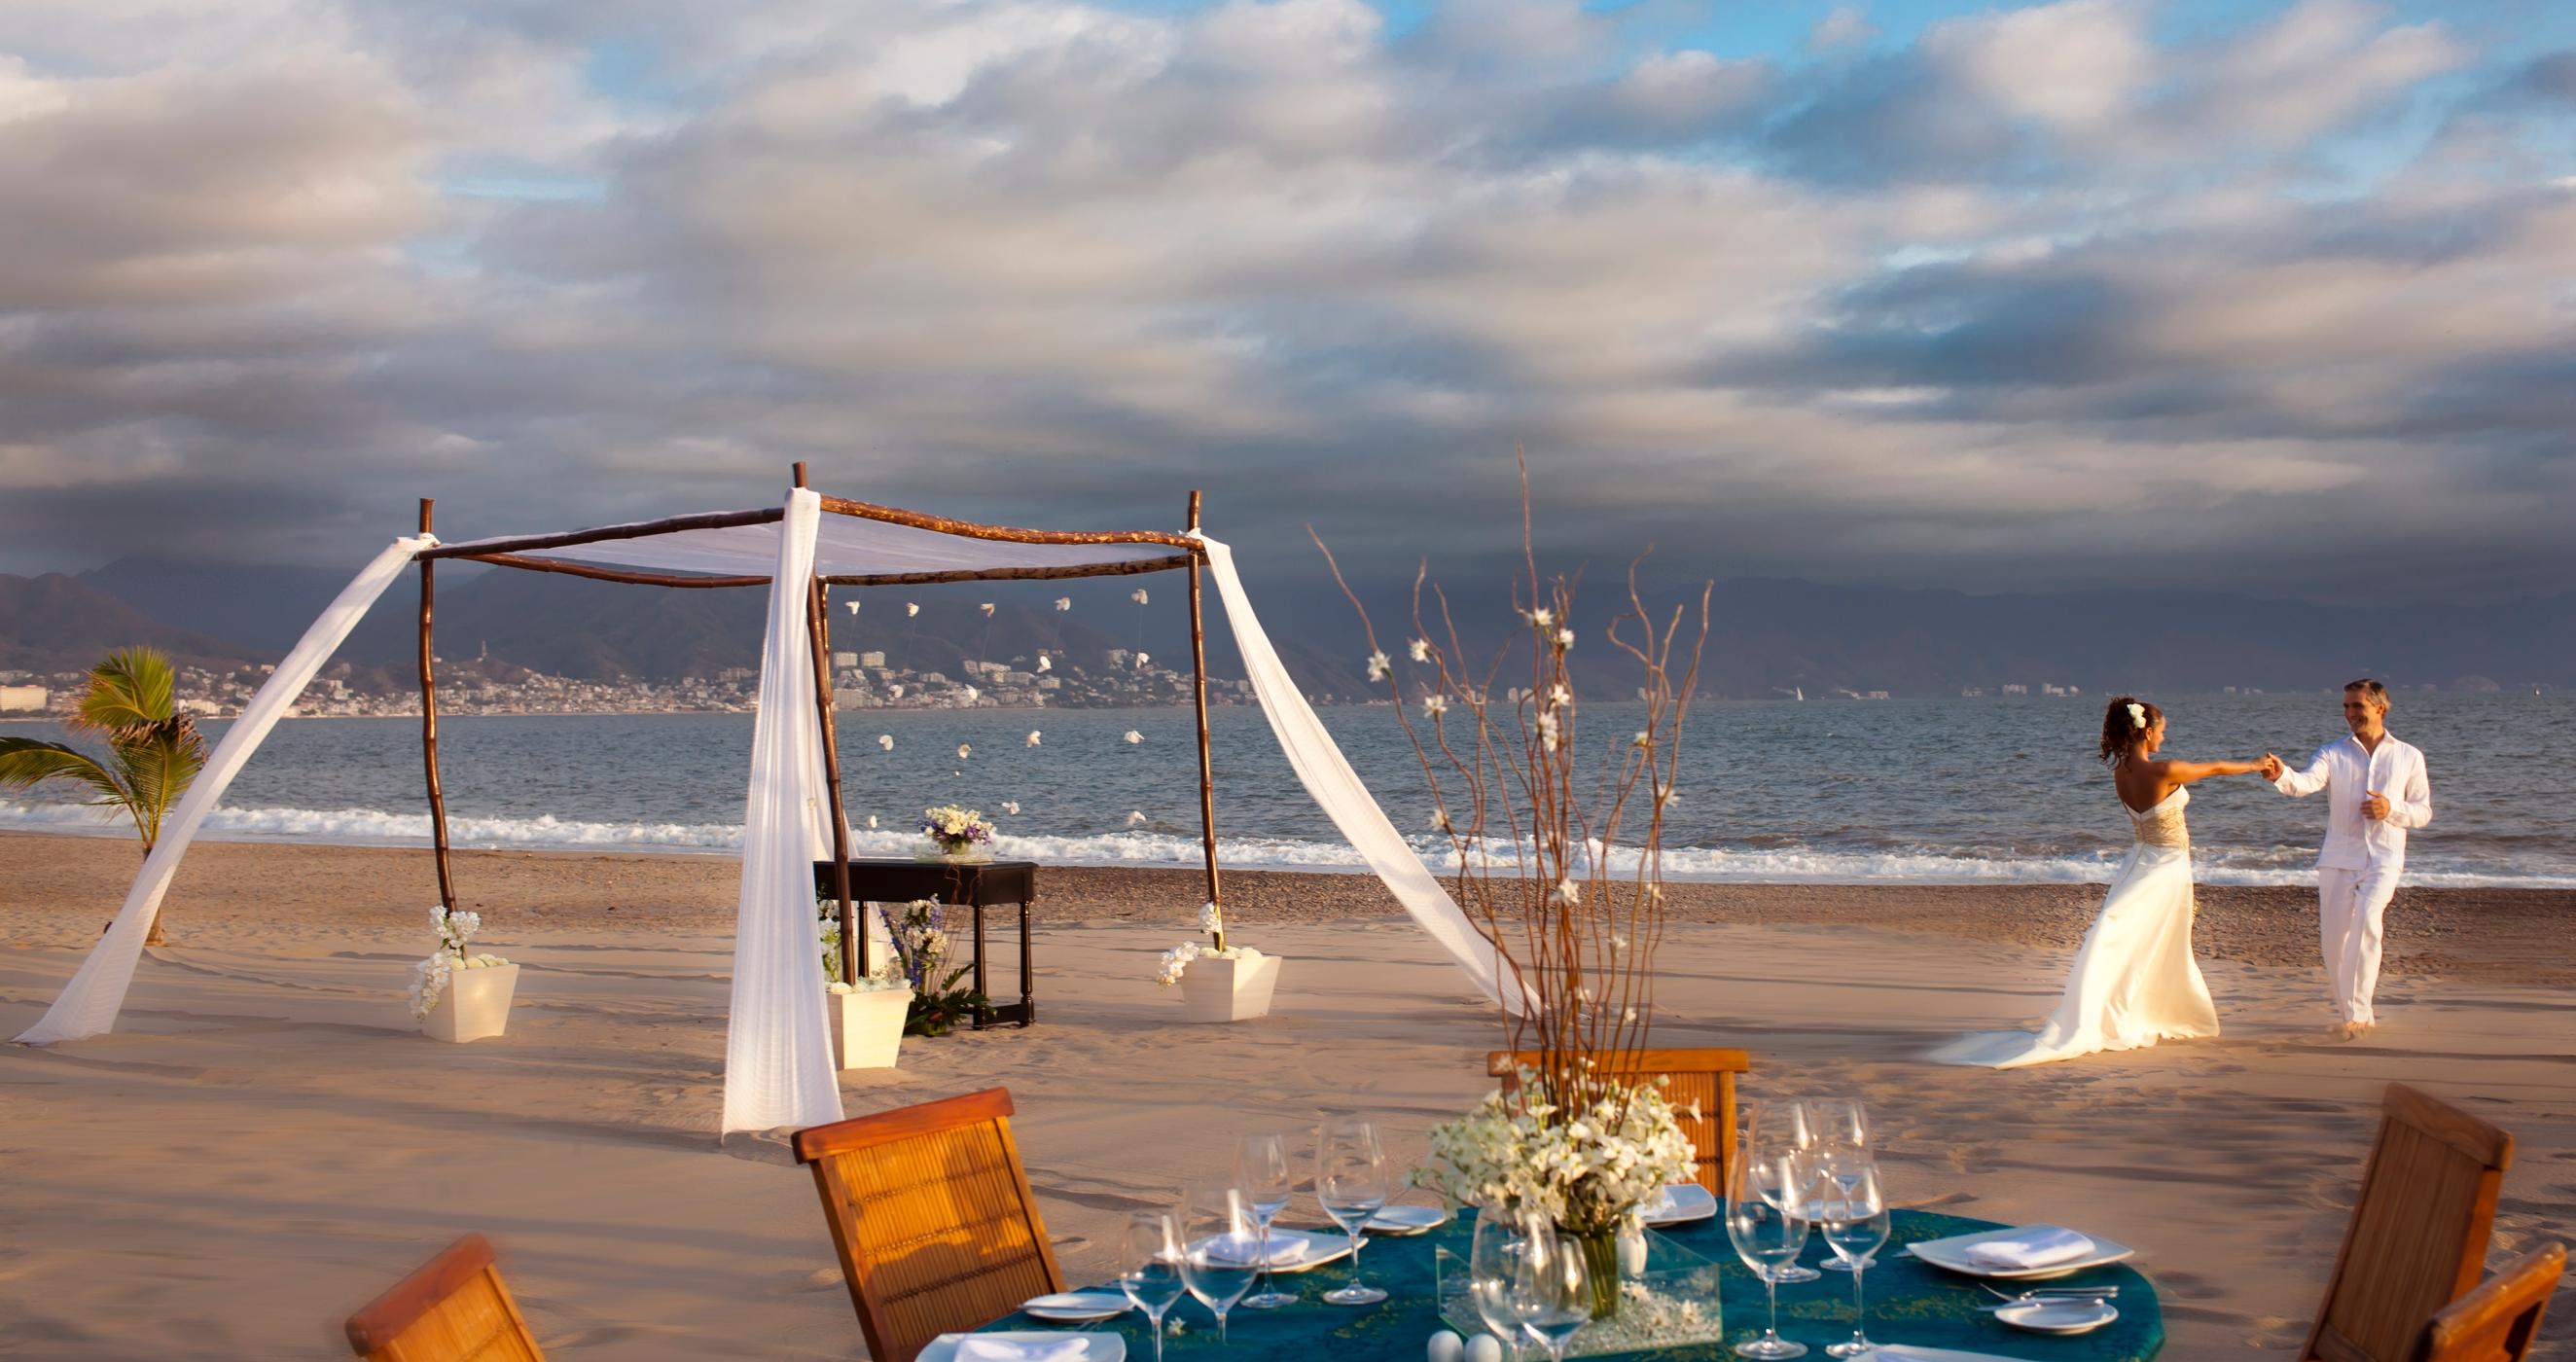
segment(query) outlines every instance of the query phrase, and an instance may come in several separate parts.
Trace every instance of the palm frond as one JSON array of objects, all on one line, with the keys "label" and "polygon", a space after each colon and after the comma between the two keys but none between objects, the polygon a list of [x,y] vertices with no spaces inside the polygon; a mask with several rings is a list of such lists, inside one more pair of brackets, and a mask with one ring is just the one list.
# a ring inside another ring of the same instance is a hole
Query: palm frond
[{"label": "palm frond", "polygon": [[140,646],[113,651],[92,669],[72,726],[119,736],[172,720],[176,676],[168,659],[156,650]]},{"label": "palm frond", "polygon": [[133,807],[133,794],[120,779],[118,773],[85,753],[65,745],[18,737],[0,737],[0,789],[25,790],[47,780],[60,779],[86,784],[101,796],[92,803]]},{"label": "palm frond", "polygon": [[181,729],[173,736],[157,728],[153,739],[116,745],[116,763],[133,798],[132,807],[147,850],[158,842],[162,822],[205,764],[202,743],[192,729]]}]

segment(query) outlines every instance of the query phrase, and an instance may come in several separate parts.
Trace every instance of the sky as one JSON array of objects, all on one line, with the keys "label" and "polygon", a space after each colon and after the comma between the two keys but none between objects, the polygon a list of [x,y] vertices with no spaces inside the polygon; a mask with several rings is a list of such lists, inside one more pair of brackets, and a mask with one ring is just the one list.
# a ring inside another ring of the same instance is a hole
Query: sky
[{"label": "sky", "polygon": [[452,539],[774,502],[799,458],[826,491],[970,518],[1061,528],[1175,528],[1191,486],[1255,576],[1312,586],[1311,526],[1361,575],[1499,571],[1517,545],[1516,447],[1527,451],[1548,561],[1606,571],[1652,543],[1657,572],[1997,590],[2103,586],[2234,589],[2290,599],[2492,602],[2576,587],[2576,6],[2075,0],[2028,5],[1362,0],[743,0],[718,6],[674,0],[12,0],[0,28],[0,572],[76,571],[130,554],[357,565],[435,496]]}]

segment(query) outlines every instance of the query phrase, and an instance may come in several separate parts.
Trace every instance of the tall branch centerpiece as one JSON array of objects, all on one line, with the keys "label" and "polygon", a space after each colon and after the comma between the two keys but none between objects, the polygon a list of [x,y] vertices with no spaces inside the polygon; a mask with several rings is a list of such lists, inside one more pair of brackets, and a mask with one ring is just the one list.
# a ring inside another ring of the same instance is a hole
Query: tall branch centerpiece
[{"label": "tall branch centerpiece", "polygon": [[[1635,715],[1596,740],[1584,727],[1570,660],[1584,640],[1573,579],[1538,571],[1525,463],[1521,464],[1524,556],[1505,642],[1471,655],[1442,588],[1418,571],[1404,678],[1319,536],[1316,541],[1367,631],[1369,679],[1385,686],[1429,783],[1432,828],[1450,841],[1453,897],[1495,948],[1507,996],[1516,988],[1528,1006],[1502,1012],[1506,1047],[1528,1061],[1467,1114],[1434,1128],[1422,1181],[1486,1214],[1543,1215],[1582,1241],[1593,1272],[1595,1318],[1614,1315],[1620,1298],[1617,1238],[1639,1208],[1693,1175],[1693,1146],[1658,1084],[1624,1081],[1647,1042],[1653,1007],[1655,954],[1667,927],[1660,854],[1666,815],[1679,798],[1675,782],[1683,729],[1707,632],[1712,584],[1703,584],[1694,635],[1686,602],[1659,619],[1647,606],[1632,562],[1623,609],[1591,636],[1640,672]],[[1677,665],[1676,642],[1688,636],[1691,646]]]}]

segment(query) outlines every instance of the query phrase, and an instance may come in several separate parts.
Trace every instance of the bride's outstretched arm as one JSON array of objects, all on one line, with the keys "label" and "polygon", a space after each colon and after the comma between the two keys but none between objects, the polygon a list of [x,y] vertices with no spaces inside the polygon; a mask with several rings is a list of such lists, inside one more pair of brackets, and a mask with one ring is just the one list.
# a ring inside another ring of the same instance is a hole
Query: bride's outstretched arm
[{"label": "bride's outstretched arm", "polygon": [[2184,785],[2217,776],[2261,773],[2265,765],[2262,760],[2197,762],[2172,759],[2157,761],[2156,767],[2168,783]]}]

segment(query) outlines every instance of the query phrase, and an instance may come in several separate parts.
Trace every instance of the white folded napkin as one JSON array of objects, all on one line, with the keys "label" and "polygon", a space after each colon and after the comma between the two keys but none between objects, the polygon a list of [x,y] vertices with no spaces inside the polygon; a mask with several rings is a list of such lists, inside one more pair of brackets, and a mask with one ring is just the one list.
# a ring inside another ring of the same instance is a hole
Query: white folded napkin
[{"label": "white folded napkin", "polygon": [[2014,1270],[2043,1268],[2083,1257],[2095,1252],[2097,1246],[2088,1236],[2063,1227],[2039,1225],[2019,1228],[2008,1235],[1967,1245],[1964,1252],[1971,1261],[1981,1266]]},{"label": "white folded napkin", "polygon": [[959,1362],[1076,1362],[1087,1355],[1088,1346],[1080,1336],[1067,1336],[1045,1339],[1028,1339],[982,1335],[967,1335],[961,1339],[954,1355]]},{"label": "white folded napkin", "polygon": [[[1210,1260],[1225,1263],[1258,1265],[1262,1260],[1261,1238],[1257,1230],[1213,1237],[1203,1242],[1203,1251]],[[1274,1228],[1269,1235],[1269,1262],[1273,1264],[1293,1264],[1302,1260],[1312,1242],[1309,1236],[1296,1231]]]}]

